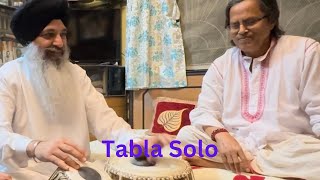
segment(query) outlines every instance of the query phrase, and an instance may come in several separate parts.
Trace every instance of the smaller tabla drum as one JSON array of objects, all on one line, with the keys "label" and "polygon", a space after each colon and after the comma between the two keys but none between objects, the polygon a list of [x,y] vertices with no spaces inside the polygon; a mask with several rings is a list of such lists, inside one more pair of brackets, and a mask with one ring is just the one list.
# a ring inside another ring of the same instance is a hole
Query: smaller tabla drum
[{"label": "smaller tabla drum", "polygon": [[188,162],[184,160],[164,157],[158,158],[155,165],[151,166],[138,166],[131,163],[131,158],[126,158],[110,157],[106,164],[105,170],[110,176],[114,180],[194,180],[192,169]]}]

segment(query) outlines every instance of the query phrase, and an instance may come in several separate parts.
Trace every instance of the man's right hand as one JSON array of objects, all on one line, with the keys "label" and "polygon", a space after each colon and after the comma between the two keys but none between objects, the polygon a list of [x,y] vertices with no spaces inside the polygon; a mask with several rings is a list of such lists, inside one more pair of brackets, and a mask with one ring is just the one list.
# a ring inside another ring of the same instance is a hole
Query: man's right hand
[{"label": "man's right hand", "polygon": [[[249,167],[249,163],[240,145],[235,138],[231,136],[228,132],[223,132],[216,134],[215,137],[217,144],[219,153],[221,157],[226,169],[232,170],[233,172],[240,173],[241,171],[241,167],[247,172],[250,171]],[[241,166],[240,165],[241,162]]]},{"label": "man's right hand", "polygon": [[[144,140],[137,141],[135,144],[139,144],[138,145],[143,148],[142,149],[142,150],[146,149],[144,147],[144,142],[145,140],[148,141],[149,146],[148,149],[148,154],[151,154],[151,152],[153,149],[153,145],[157,144],[163,147],[169,144],[174,138],[173,136],[165,133],[160,133],[149,137]],[[147,158],[147,161],[149,164],[150,165],[155,163],[155,158],[151,156]],[[134,149],[134,153],[137,154],[138,152],[138,151],[135,147]],[[146,152],[141,152],[143,153],[141,159],[143,159],[145,154],[144,153]]]},{"label": "man's right hand", "polygon": [[43,141],[38,144],[39,145],[34,149],[35,157],[41,161],[46,162],[51,162],[55,164],[64,170],[69,170],[70,166],[71,167],[75,169],[79,169],[80,165],[75,161],[75,159],[79,160],[81,162],[85,162],[86,160],[86,154],[85,150],[81,149],[80,147],[66,139],[56,139],[58,140]]},{"label": "man's right hand", "polygon": [[3,173],[0,172],[0,180],[12,180],[12,177],[10,175]]}]

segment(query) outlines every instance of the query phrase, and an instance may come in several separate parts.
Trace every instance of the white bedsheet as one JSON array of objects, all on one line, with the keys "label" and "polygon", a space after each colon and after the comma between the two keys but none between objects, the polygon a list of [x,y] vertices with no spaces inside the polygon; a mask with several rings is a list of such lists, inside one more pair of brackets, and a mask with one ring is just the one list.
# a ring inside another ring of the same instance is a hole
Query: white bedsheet
[{"label": "white bedsheet", "polygon": [[[226,170],[213,168],[196,168],[194,169],[193,170],[194,176],[196,180],[233,180],[236,175],[237,177],[237,174],[231,172]],[[106,146],[100,142],[98,141],[93,141],[90,143],[91,153],[91,160],[107,160],[106,153]],[[170,150],[169,147],[163,147],[162,152],[165,157],[169,157]],[[280,178],[270,177],[265,177],[265,180],[280,180]],[[258,175],[254,175],[245,173],[241,175],[244,175],[250,180],[250,176],[256,176]],[[144,130],[137,130],[137,133],[144,133]],[[116,151],[112,150],[111,151],[111,155],[114,156]]]}]

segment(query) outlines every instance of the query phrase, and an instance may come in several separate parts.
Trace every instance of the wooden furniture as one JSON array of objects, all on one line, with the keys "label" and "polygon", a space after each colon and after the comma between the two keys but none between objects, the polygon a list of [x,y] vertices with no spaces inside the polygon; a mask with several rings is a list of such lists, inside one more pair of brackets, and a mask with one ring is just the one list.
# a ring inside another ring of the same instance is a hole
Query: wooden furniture
[{"label": "wooden furniture", "polygon": [[[127,109],[126,96],[109,96],[105,97],[107,103],[110,108],[114,109],[114,110],[118,116],[123,118],[123,119],[127,121]],[[91,134],[90,135],[90,141],[92,141],[96,140],[95,136]]]},{"label": "wooden furniture", "polygon": [[127,119],[127,111],[126,104],[127,106],[126,100],[126,96],[108,96],[110,97],[106,97],[106,101],[109,107],[113,108],[117,114],[117,115],[121,117],[125,120]]},{"label": "wooden furniture", "polygon": [[0,4],[0,66],[5,63],[16,58],[17,58],[17,51],[16,49],[17,45],[10,29],[10,22],[12,14],[15,9],[16,8],[11,7],[6,5]]}]

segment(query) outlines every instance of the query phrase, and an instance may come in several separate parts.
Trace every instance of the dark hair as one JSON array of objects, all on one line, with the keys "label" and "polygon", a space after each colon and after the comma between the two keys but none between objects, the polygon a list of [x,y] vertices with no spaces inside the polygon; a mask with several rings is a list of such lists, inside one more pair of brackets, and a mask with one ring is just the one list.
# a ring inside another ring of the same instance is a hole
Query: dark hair
[{"label": "dark hair", "polygon": [[[274,28],[271,31],[271,36],[276,38],[278,39],[282,35],[285,33],[279,26],[279,16],[280,14],[277,2],[276,0],[258,0],[260,5],[260,10],[264,13],[268,20],[270,22],[275,24]],[[230,0],[226,8],[226,12],[225,10],[226,15],[225,28],[228,28],[230,23],[230,9],[235,5],[245,0]]]}]

